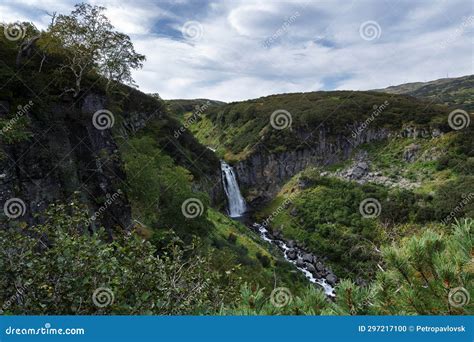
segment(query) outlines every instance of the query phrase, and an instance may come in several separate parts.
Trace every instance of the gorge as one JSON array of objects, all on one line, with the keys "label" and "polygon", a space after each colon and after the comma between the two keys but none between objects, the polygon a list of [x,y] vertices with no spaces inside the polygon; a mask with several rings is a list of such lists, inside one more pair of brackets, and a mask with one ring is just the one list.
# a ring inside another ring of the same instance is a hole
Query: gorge
[{"label": "gorge", "polygon": [[[336,276],[324,266],[321,260],[314,255],[302,249],[293,241],[289,242],[280,237],[279,239],[273,235],[266,229],[264,225],[253,223],[248,227],[257,232],[262,239],[267,242],[278,247],[283,254],[285,259],[302,272],[309,281],[322,287],[327,296],[334,297],[335,295],[333,287],[337,280]],[[223,161],[221,163],[223,186],[227,197],[228,205],[228,213],[231,218],[238,218],[245,214],[246,208],[245,201],[241,195],[238,183],[232,167]]]}]

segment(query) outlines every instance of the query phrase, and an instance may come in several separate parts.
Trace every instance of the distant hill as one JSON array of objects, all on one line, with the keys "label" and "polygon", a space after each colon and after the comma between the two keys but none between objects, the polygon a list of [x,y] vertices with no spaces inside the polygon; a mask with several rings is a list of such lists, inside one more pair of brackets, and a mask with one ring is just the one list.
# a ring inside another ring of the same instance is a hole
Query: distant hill
[{"label": "distant hill", "polygon": [[383,89],[376,89],[375,91],[393,94],[405,94],[420,98],[435,100],[437,102],[443,103],[451,107],[461,108],[468,111],[474,111],[474,75],[470,75],[456,78],[445,78],[427,82],[420,82],[408,83],[395,86],[391,86]]},{"label": "distant hill", "polygon": [[[313,132],[324,127],[328,136],[351,136],[351,127],[366,120],[373,114],[375,108],[387,103],[383,110],[383,119],[375,120],[371,123],[371,129],[384,128],[397,131],[406,126],[430,126],[434,127],[447,126],[447,116],[450,110],[446,106],[406,95],[389,95],[383,92],[365,91],[322,91],[307,93],[296,93],[273,95],[256,99],[217,106],[210,106],[189,130],[206,146],[220,146],[217,150],[226,153],[230,153],[234,156],[226,155],[232,159],[241,159],[253,151],[258,143],[273,152],[281,152],[319,143],[319,136]],[[279,114],[274,116],[283,122],[273,122],[277,125],[285,125],[285,119],[291,120],[291,129],[272,129],[272,113]]]},{"label": "distant hill", "polygon": [[182,120],[182,114],[195,111],[197,106],[201,107],[205,105],[204,109],[207,107],[218,107],[222,106],[226,104],[225,102],[213,100],[205,99],[175,99],[171,100],[165,100],[165,102],[168,106],[170,113],[172,113]]}]

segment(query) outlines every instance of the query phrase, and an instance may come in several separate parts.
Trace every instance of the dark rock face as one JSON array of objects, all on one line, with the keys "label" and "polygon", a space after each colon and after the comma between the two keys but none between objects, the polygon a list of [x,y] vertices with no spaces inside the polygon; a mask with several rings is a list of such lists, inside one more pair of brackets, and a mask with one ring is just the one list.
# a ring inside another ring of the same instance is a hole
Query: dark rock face
[{"label": "dark rock face", "polygon": [[[20,198],[25,204],[25,214],[18,218],[31,224],[42,220],[34,216],[56,200],[71,201],[74,194],[88,206],[91,217],[95,217],[90,228],[94,229],[101,225],[107,228],[111,237],[116,233],[128,230],[131,226],[131,211],[128,199],[123,191],[125,178],[122,160],[112,133],[111,129],[98,129],[93,123],[93,115],[97,110],[107,109],[107,99],[103,96],[89,94],[78,104],[64,102],[51,105],[50,112],[41,118],[28,114],[31,124],[33,137],[27,141],[15,144],[2,146],[7,158],[0,159],[0,204],[3,208],[5,202],[12,198]],[[115,119],[119,131],[130,134],[142,127],[143,120],[149,120],[154,113],[136,113],[128,112],[120,114],[124,119],[119,125]],[[10,221],[2,215],[1,220]]]},{"label": "dark rock face", "polygon": [[390,136],[390,132],[384,129],[376,130],[377,131],[368,129],[363,132],[355,139],[340,135],[330,135],[323,127],[318,132],[311,135],[318,137],[312,140],[311,148],[304,144],[305,148],[278,153],[269,153],[265,148],[257,149],[249,158],[236,164],[235,168],[239,179],[239,184],[246,190],[247,196],[247,200],[254,205],[258,205],[267,201],[274,197],[280,189],[282,182],[311,165],[328,165],[349,157],[354,147],[364,143],[386,139]]},{"label": "dark rock face", "polygon": [[[269,153],[267,148],[257,148],[251,156],[235,165],[235,169],[237,173],[239,184],[245,191],[247,201],[252,205],[257,206],[270,200],[278,193],[283,182],[309,166],[329,165],[349,158],[354,148],[361,144],[380,141],[390,138],[424,138],[437,137],[443,133],[438,129],[406,127],[397,132],[391,132],[386,129],[372,129],[368,128],[361,132],[356,137],[332,134],[322,127],[316,132],[310,134],[311,139],[306,140],[307,144],[301,144],[302,148],[279,153]],[[369,165],[363,161],[352,170],[351,179],[357,179],[365,177],[369,170]],[[300,188],[305,188],[308,184],[301,183]],[[296,135],[303,136],[301,132],[295,132]]]},{"label": "dark rock face", "polygon": [[412,163],[416,161],[417,155],[420,149],[420,145],[416,144],[413,143],[406,147],[403,153],[403,158],[405,162]]}]

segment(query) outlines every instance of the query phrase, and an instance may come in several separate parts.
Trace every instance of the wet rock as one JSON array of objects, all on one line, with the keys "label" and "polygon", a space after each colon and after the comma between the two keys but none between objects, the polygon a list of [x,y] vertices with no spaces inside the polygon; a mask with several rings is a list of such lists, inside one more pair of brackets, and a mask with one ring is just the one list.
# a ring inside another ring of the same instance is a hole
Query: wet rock
[{"label": "wet rock", "polygon": [[303,261],[310,263],[314,262],[313,261],[313,255],[308,253],[304,253],[302,257]]},{"label": "wet rock", "polygon": [[296,242],[293,240],[289,240],[287,243],[288,247],[291,248],[295,248],[296,246]]},{"label": "wet rock", "polygon": [[286,254],[288,258],[288,259],[292,260],[295,260],[297,258],[297,254],[295,250],[293,249],[291,249],[287,251]]},{"label": "wet rock", "polygon": [[306,264],[306,269],[310,272],[314,274],[316,271],[315,267],[311,264]]},{"label": "wet rock", "polygon": [[320,262],[316,262],[315,266],[318,272],[322,272],[324,269],[324,265]]},{"label": "wet rock", "polygon": [[304,267],[305,265],[304,261],[302,259],[298,259],[296,262],[296,266],[299,267]]},{"label": "wet rock", "polygon": [[332,273],[328,273],[326,277],[326,280],[329,284],[333,286],[335,285],[337,281],[337,277],[333,274]]}]

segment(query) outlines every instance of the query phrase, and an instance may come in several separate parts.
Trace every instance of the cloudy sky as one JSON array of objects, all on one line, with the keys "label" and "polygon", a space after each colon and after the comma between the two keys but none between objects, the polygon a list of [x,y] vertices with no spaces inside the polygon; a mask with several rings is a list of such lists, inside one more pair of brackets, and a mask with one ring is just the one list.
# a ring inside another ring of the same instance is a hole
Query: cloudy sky
[{"label": "cloudy sky", "polygon": [[[216,1],[91,0],[87,2],[107,7],[106,14],[117,29],[130,35],[138,52],[146,55],[147,60],[142,70],[133,73],[141,91],[158,93],[164,98],[207,98],[226,101],[247,99],[278,93],[323,90],[346,89],[360,90],[378,88],[409,82],[422,81],[473,74],[474,19],[473,0],[430,0],[286,1]],[[0,22],[31,21],[39,28],[45,28],[50,20],[48,12],[69,13],[77,1],[61,0],[0,0]]]}]

